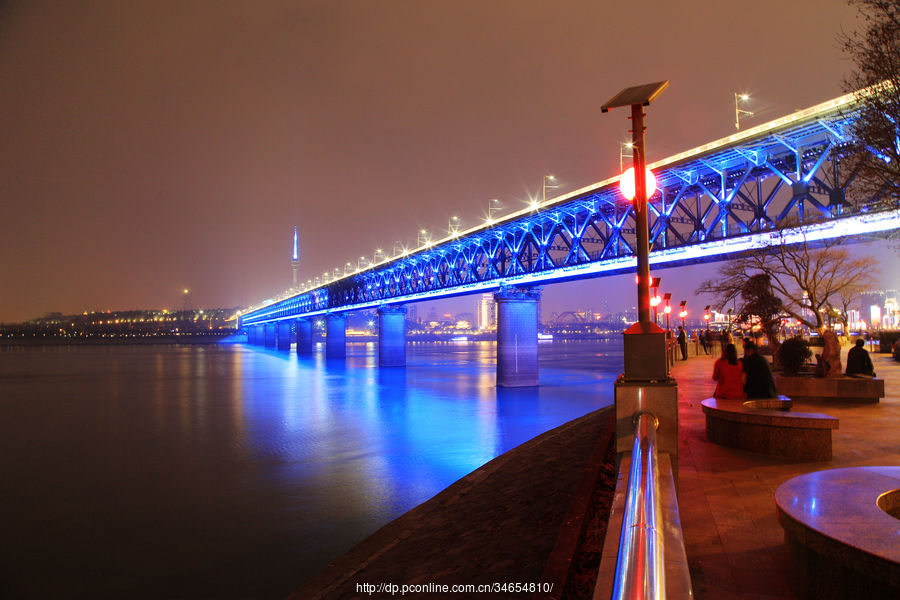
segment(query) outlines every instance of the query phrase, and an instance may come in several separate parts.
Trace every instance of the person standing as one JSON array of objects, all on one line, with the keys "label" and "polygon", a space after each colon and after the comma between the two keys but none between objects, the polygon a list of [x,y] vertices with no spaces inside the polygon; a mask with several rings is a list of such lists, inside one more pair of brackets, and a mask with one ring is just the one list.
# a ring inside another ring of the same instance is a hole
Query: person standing
[{"label": "person standing", "polygon": [[849,350],[847,357],[846,375],[863,375],[871,377],[875,377],[874,366],[868,352],[864,347],[864,340],[858,337],[854,347]]},{"label": "person standing", "polygon": [[683,327],[679,325],[678,330],[677,340],[681,350],[683,360],[687,360],[687,338],[686,333]]},{"label": "person standing", "polygon": [[715,398],[742,399],[746,397],[744,390],[744,378],[743,367],[737,356],[735,344],[727,344],[723,357],[717,359],[714,365],[713,378],[717,383],[714,394]]},{"label": "person standing", "polygon": [[770,398],[777,397],[777,391],[772,374],[767,361],[757,351],[756,344],[752,341],[745,341],[744,348],[743,368],[745,380],[744,390],[748,398]]}]

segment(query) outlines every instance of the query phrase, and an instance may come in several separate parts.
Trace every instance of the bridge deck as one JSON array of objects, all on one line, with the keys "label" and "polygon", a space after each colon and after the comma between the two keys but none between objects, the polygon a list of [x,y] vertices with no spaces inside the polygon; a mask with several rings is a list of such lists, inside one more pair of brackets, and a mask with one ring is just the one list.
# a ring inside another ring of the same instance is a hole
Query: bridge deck
[{"label": "bridge deck", "polygon": [[[794,598],[785,578],[783,531],[777,520],[774,495],[778,486],[792,477],[813,471],[841,467],[900,464],[900,448],[896,443],[896,432],[900,426],[900,366],[887,356],[872,353],[876,372],[885,379],[887,395],[881,404],[847,405],[829,404],[826,412],[840,419],[840,429],[833,431],[833,458],[830,462],[804,463],[718,446],[706,440],[700,401],[712,395],[714,383],[711,379],[713,359],[707,356],[677,363],[673,373],[679,384],[679,414],[681,426],[679,504],[686,548],[696,597],[720,600],[759,598]],[[812,412],[822,411],[822,405],[795,403],[794,410]]]},{"label": "bridge deck", "polygon": [[[900,213],[895,199],[881,193],[861,198],[852,191],[853,173],[842,163],[851,145],[855,115],[850,94],[654,163],[658,186],[648,203],[651,265],[658,267],[722,260],[761,247],[843,237],[857,241],[900,227]],[[492,291],[504,286],[525,287],[633,271],[635,266],[636,220],[633,206],[618,191],[617,176],[456,233],[370,265],[346,265],[241,315],[242,325],[249,325],[480,292]]]}]

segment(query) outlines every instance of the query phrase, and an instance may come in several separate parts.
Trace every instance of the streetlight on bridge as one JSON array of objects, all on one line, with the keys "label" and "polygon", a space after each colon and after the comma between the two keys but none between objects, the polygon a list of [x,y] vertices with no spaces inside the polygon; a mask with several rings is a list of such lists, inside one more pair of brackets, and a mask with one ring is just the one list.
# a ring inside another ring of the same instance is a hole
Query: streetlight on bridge
[{"label": "streetlight on bridge", "polygon": [[502,207],[502,205],[497,197],[489,200],[488,213],[488,224],[492,224],[494,220],[494,214],[498,212]]},{"label": "streetlight on bridge", "polygon": [[742,114],[749,117],[754,115],[753,112],[740,108],[740,102],[746,102],[750,99],[749,95],[734,93],[735,119],[735,126],[736,130],[740,131],[740,117]]},{"label": "streetlight on bridge", "polygon": [[546,189],[555,189],[559,187],[558,185],[548,185],[548,181],[550,182],[554,182],[557,180],[553,174],[543,176],[542,185],[542,205],[546,203]]}]

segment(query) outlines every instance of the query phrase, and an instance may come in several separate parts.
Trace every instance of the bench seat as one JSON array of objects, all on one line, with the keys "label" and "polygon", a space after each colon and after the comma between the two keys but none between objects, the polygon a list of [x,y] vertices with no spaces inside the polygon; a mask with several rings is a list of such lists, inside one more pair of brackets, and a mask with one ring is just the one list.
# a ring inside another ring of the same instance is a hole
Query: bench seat
[{"label": "bench seat", "polygon": [[748,408],[741,400],[709,398],[700,402],[706,418],[706,435],[709,441],[724,446],[804,461],[827,461],[832,459],[832,431],[839,427],[839,419],[826,414],[786,412],[782,410]]}]

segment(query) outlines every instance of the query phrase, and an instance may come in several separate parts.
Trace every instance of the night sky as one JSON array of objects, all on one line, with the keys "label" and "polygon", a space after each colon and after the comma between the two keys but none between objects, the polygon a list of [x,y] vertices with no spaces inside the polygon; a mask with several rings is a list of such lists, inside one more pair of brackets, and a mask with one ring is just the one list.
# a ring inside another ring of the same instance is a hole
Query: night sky
[{"label": "night sky", "polygon": [[[303,280],[400,242],[413,246],[418,228],[445,232],[450,215],[460,215],[464,227],[480,222],[492,197],[514,211],[539,192],[543,174],[554,173],[569,191],[609,177],[619,169],[619,142],[628,138],[627,110],[602,115],[598,106],[625,86],[668,79],[671,87],[647,110],[648,158],[652,161],[734,133],[733,92],[750,93],[748,127],[841,95],[841,79],[853,65],[840,52],[837,36],[856,27],[855,10],[840,0],[727,2],[693,0],[674,2],[390,1],[122,1],[68,2],[31,0],[0,3],[0,127],[5,148],[1,155],[0,322],[24,320],[44,313],[181,306],[183,288],[190,288],[194,307],[249,305],[276,294],[291,284],[290,248],[293,225],[299,225]],[[598,280],[546,289],[544,311],[598,307]],[[664,290],[687,299],[710,266],[662,272]],[[633,277],[619,277],[609,305],[634,303]],[[884,275],[897,279],[896,266]]]}]

